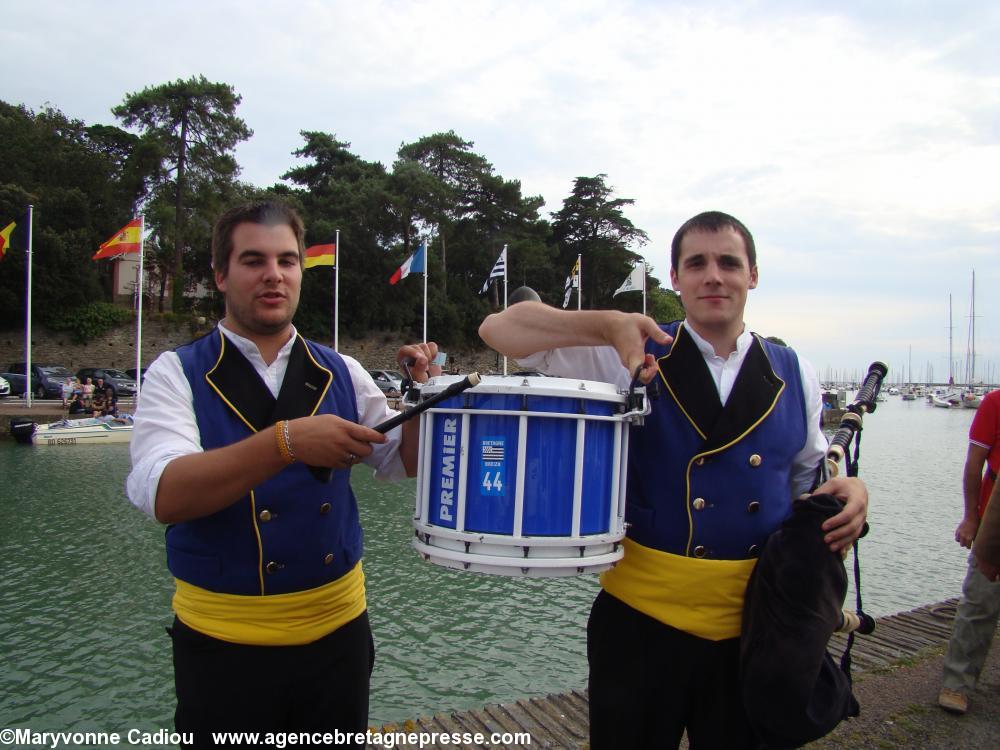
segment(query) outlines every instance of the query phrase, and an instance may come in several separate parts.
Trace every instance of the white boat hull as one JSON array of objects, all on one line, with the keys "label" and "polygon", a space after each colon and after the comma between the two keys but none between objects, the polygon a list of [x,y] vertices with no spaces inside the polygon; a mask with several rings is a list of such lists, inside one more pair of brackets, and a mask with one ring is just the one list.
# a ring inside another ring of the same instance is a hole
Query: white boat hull
[{"label": "white boat hull", "polygon": [[110,443],[129,443],[133,427],[131,419],[124,422],[119,422],[97,418],[86,418],[74,420],[63,420],[45,425],[38,425],[32,436],[32,444],[40,446],[53,446],[92,445]]}]

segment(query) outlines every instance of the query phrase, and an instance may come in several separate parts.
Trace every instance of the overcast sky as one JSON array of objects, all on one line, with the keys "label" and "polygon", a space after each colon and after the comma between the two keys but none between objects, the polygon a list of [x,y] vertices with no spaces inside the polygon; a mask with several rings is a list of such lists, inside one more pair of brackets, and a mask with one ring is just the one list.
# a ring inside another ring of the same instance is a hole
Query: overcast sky
[{"label": "overcast sky", "polygon": [[863,371],[874,358],[884,360],[896,374],[911,358],[914,376],[948,377],[948,294],[953,296],[954,356],[964,378],[973,269],[976,273],[977,376],[1000,376],[1000,3],[928,0],[868,2],[474,2],[271,2],[0,1],[0,99],[37,109],[47,103],[89,123],[114,123],[109,110],[131,92],[194,74],[231,84],[244,99],[239,112],[256,134],[236,152],[247,181],[266,187],[293,165],[300,129],[332,132],[362,158],[391,165],[399,145],[439,131],[456,130],[506,178],[521,180],[525,194],[545,197],[547,212],[558,210],[575,177],[605,173],[618,196],[636,200],[628,215],[651,239],[641,251],[664,283],[668,280],[670,238],[680,222],[703,209],[721,209],[742,218],[758,240],[760,285],[750,296],[746,318],[751,330],[783,337],[825,374],[828,368]]}]

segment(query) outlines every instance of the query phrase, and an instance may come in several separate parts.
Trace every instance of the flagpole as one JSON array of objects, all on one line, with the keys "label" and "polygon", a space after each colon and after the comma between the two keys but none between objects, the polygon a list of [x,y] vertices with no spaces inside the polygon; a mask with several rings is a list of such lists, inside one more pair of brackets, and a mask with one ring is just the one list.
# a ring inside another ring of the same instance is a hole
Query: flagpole
[{"label": "flagpole", "polygon": [[26,352],[25,375],[25,388],[24,395],[26,408],[31,408],[32,389],[31,384],[31,332],[32,322],[31,318],[32,306],[32,246],[33,224],[33,205],[29,204],[29,216],[27,245],[26,294],[26,331],[25,348]]},{"label": "flagpole", "polygon": [[582,293],[582,254],[578,254],[577,269],[577,278],[578,300],[578,312],[581,308],[582,302],[581,303]]},{"label": "flagpole", "polygon": [[646,316],[646,283],[647,285],[646,276],[646,265],[645,261],[640,261],[643,266],[642,282],[643,305],[643,315]]},{"label": "flagpole", "polygon": [[429,267],[429,250],[425,242],[423,247],[424,253],[424,286],[423,309],[423,342],[427,344],[427,282]]},{"label": "flagpole", "polygon": [[[505,244],[502,252],[504,273],[503,277],[504,289],[504,310],[506,310],[508,306],[508,274],[507,269],[508,265],[507,252],[507,244]],[[508,373],[507,368],[507,358],[505,354],[503,358],[503,374],[505,377]]]},{"label": "flagpole", "polygon": [[334,298],[335,297],[333,326],[334,332],[334,350],[339,352],[339,322],[338,318],[339,312],[339,275],[341,259],[341,249],[339,239],[339,228],[335,233],[334,259],[335,273]]},{"label": "flagpole", "polygon": [[139,262],[137,282],[137,306],[138,310],[137,319],[136,346],[136,388],[135,401],[137,406],[140,397],[142,376],[141,362],[142,324],[143,291],[144,281],[144,214],[140,214],[139,253]]}]

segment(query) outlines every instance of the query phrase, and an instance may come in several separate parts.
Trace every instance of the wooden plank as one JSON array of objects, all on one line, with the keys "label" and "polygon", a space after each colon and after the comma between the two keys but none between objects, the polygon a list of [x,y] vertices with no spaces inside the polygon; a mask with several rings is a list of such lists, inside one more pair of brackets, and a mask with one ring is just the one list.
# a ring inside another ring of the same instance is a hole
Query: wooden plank
[{"label": "wooden plank", "polygon": [[550,719],[566,729],[569,736],[582,739],[589,733],[589,723],[577,721],[567,717],[566,713],[557,705],[548,699],[535,701],[535,703]]},{"label": "wooden plank", "polygon": [[518,700],[518,705],[549,733],[559,741],[561,747],[571,747],[573,742],[581,736],[582,732],[574,731],[570,727],[566,727],[562,721],[545,710],[534,700]]},{"label": "wooden plank", "polygon": [[548,731],[548,729],[534,719],[529,712],[525,710],[520,702],[504,704],[504,709],[510,712],[519,725],[531,734],[532,740],[532,747],[550,748],[563,747],[560,739]]}]

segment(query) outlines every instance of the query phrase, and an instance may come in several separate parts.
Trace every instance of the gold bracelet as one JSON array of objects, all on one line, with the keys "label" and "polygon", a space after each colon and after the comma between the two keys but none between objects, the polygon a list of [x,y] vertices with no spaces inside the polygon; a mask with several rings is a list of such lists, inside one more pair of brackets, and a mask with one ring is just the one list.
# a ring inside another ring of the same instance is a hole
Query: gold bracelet
[{"label": "gold bracelet", "polygon": [[287,420],[281,420],[275,424],[275,435],[278,451],[282,459],[288,464],[294,463],[296,459],[290,445],[288,422]]}]

